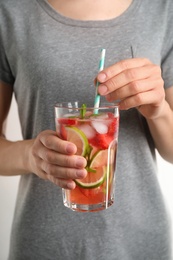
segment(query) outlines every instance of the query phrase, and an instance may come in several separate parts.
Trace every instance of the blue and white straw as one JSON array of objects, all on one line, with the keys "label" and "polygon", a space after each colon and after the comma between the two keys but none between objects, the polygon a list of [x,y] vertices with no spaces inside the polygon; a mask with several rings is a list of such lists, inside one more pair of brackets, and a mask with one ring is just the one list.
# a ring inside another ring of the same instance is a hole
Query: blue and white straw
[{"label": "blue and white straw", "polygon": [[[95,98],[94,103],[94,114],[98,114],[98,110],[100,103],[100,94],[98,92],[98,87],[100,83],[97,81],[96,84]],[[99,64],[99,72],[103,70],[104,69],[104,65],[105,59],[106,49],[101,49],[101,56]]]}]

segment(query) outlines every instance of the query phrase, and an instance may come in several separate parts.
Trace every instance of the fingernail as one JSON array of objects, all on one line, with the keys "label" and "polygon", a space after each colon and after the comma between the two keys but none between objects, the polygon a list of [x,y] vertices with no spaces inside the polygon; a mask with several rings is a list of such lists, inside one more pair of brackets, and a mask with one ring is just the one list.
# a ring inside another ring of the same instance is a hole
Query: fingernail
[{"label": "fingernail", "polygon": [[99,83],[100,82],[104,82],[106,79],[106,74],[104,73],[100,73],[97,78],[98,78]]},{"label": "fingernail", "polygon": [[100,85],[98,91],[99,89],[99,93],[102,95],[106,94],[108,91],[108,90],[107,86],[103,85]]},{"label": "fingernail", "polygon": [[73,182],[74,183],[69,182],[68,184],[67,182],[67,188],[71,190],[73,190],[75,187],[75,183]]},{"label": "fingernail", "polygon": [[86,174],[86,171],[84,170],[79,170],[76,172],[76,176],[79,178],[84,178]]},{"label": "fingernail", "polygon": [[74,146],[69,144],[66,146],[66,152],[69,154],[73,154],[75,151]]},{"label": "fingernail", "polygon": [[84,159],[82,158],[78,158],[76,162],[76,167],[79,168],[85,167]]}]

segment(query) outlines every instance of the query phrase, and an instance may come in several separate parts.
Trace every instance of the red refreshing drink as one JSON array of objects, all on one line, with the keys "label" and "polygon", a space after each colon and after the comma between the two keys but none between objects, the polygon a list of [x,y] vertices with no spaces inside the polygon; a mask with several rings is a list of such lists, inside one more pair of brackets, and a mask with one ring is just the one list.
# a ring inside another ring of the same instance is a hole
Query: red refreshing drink
[{"label": "red refreshing drink", "polygon": [[[93,109],[85,108],[80,108],[70,109],[71,112],[65,113],[61,116],[62,113],[56,111],[56,129],[58,136],[65,140],[75,143],[77,147],[77,154],[86,158],[87,162],[86,169],[88,173],[86,177],[82,179],[75,179],[76,187],[74,190],[69,190],[63,189],[63,195],[64,205],[76,211],[96,211],[104,209],[112,205],[114,198],[114,190],[116,158],[118,136],[119,122],[118,106],[112,106],[104,107],[104,109],[99,108],[97,114],[93,114]],[[54,110],[58,109],[57,105]],[[58,110],[62,110],[61,106]]]}]

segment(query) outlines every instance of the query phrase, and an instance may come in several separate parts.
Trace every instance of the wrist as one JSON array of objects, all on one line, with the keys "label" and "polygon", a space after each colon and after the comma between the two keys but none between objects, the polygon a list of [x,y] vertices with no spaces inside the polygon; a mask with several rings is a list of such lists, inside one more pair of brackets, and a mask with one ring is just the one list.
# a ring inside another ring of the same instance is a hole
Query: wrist
[{"label": "wrist", "polygon": [[23,154],[21,158],[21,165],[22,169],[25,173],[29,173],[32,172],[32,167],[31,158],[32,148],[34,141],[34,139],[30,139],[30,140],[21,141],[23,142],[22,147],[24,143],[23,152]]},{"label": "wrist", "polygon": [[165,99],[160,106],[155,108],[155,111],[151,117],[145,119],[149,122],[153,122],[153,123],[161,120],[161,121],[166,119],[167,121],[167,119],[171,114],[172,116],[172,111],[169,105]]}]

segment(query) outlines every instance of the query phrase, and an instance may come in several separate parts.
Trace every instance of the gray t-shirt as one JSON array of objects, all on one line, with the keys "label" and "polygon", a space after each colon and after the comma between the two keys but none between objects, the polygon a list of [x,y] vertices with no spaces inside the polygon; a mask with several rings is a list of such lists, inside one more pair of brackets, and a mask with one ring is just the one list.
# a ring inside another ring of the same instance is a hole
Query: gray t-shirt
[{"label": "gray t-shirt", "polygon": [[[18,106],[21,125],[24,139],[34,138],[41,131],[47,129],[55,129],[54,120],[54,104],[59,101],[74,100],[82,100],[89,105],[93,105],[95,91],[93,81],[98,71],[98,66],[101,48],[107,48],[105,66],[111,65],[122,59],[137,57],[145,57],[157,64],[161,65],[166,88],[173,86],[173,0],[134,0],[128,9],[117,18],[106,21],[80,21],[67,18],[59,14],[44,0],[1,0],[0,5],[0,79],[14,85],[14,91]],[[109,209],[95,213],[77,213],[63,207],[61,189],[50,182],[42,180],[32,173],[21,177],[17,199],[12,230],[9,260],[106,260],[171,260],[171,248],[170,225],[157,177],[157,168],[155,162],[155,148],[145,120],[134,108],[127,111],[121,111],[119,143],[117,161],[115,202]]]}]

